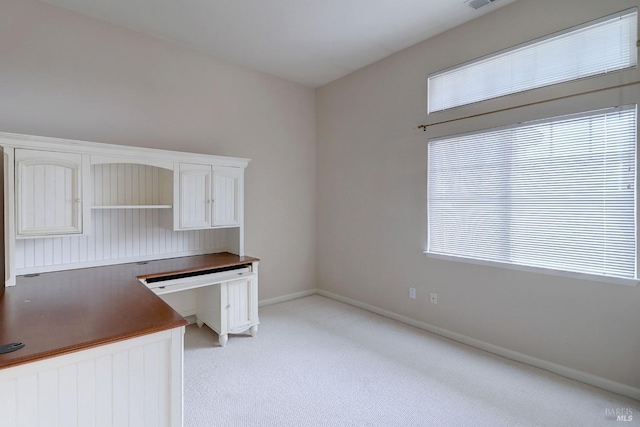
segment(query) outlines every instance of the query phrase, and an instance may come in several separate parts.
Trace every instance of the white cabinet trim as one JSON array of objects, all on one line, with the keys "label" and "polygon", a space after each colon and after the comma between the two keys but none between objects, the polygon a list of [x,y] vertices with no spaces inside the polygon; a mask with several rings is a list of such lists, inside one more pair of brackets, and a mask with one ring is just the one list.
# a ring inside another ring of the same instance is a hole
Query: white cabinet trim
[{"label": "white cabinet trim", "polygon": [[198,153],[194,153],[147,148],[122,145],[110,144],[36,136],[7,133],[0,132],[0,146],[38,150],[69,152],[79,152],[94,155],[124,159],[131,159],[135,157],[143,159],[152,159],[156,161],[198,163],[217,164],[242,168],[246,168],[251,159]]}]

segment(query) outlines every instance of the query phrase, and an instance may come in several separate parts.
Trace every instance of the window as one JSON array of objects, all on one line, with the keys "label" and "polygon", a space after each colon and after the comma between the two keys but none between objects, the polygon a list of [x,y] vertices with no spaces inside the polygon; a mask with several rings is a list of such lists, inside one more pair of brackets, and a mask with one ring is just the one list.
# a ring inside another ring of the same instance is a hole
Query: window
[{"label": "window", "polygon": [[459,66],[428,77],[428,113],[440,111],[459,106],[558,83],[606,73],[636,66],[637,60],[636,42],[637,24],[637,9],[621,12],[570,30]]},{"label": "window", "polygon": [[428,144],[428,253],[618,278],[636,279],[636,109],[635,105],[560,117],[432,140]]}]

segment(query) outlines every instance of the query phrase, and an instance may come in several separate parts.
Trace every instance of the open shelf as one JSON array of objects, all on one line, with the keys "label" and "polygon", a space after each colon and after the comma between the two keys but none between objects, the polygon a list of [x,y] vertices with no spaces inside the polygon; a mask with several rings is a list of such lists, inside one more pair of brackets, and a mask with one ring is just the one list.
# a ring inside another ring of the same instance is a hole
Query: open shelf
[{"label": "open shelf", "polygon": [[95,164],[91,166],[91,172],[93,187],[91,209],[96,210],[159,209],[171,209],[173,202],[173,171],[159,167],[142,164],[130,163],[108,163],[104,164]]}]

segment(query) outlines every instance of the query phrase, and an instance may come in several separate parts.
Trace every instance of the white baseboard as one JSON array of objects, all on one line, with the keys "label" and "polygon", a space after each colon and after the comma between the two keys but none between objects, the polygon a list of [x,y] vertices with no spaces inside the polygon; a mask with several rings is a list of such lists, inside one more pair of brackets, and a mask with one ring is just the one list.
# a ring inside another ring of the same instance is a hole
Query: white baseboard
[{"label": "white baseboard", "polygon": [[318,293],[317,289],[308,290],[299,292],[285,295],[278,297],[273,298],[259,301],[258,306],[260,307],[268,305],[275,304],[308,296]]},{"label": "white baseboard", "polygon": [[[506,358],[546,370],[568,378],[582,382],[608,391],[635,399],[640,401],[640,388],[633,387],[581,371],[570,368],[501,347],[441,328],[364,303],[333,293],[318,289],[315,293],[339,301],[346,303],[427,331],[488,352]],[[307,292],[310,295],[315,292]]]}]

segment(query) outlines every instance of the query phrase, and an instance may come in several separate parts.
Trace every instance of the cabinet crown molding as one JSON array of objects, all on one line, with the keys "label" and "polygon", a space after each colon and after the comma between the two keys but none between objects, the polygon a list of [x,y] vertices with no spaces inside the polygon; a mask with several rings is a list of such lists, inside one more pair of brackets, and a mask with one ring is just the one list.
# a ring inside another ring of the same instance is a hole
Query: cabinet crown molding
[{"label": "cabinet crown molding", "polygon": [[76,140],[19,134],[0,132],[0,146],[6,147],[52,151],[69,152],[107,156],[120,159],[121,162],[131,163],[144,162],[143,160],[150,158],[174,162],[203,163],[216,164],[233,167],[246,168],[251,159],[234,157],[150,148],[112,144]]}]

